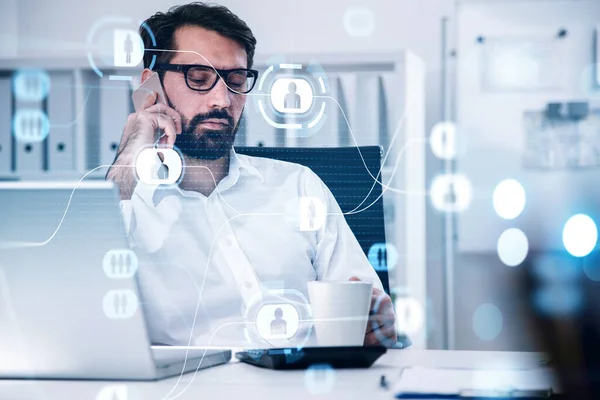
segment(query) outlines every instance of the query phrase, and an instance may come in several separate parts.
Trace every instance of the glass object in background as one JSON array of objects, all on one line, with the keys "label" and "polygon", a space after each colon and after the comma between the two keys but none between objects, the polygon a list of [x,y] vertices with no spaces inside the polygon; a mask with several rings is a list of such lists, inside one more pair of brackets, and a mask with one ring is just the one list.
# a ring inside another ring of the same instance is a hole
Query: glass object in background
[{"label": "glass object in background", "polygon": [[526,141],[523,162],[525,168],[557,169],[568,168],[575,168],[596,167],[600,166],[600,110],[592,110],[587,118],[579,121],[563,120],[550,120],[546,118],[545,112],[525,112],[525,119]]}]

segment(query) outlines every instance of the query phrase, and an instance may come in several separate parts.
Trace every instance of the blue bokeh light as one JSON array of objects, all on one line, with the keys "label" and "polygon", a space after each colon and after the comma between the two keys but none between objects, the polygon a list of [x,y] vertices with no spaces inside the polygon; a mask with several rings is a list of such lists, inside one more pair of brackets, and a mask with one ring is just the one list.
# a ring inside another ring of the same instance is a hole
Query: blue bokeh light
[{"label": "blue bokeh light", "polygon": [[562,235],[563,243],[567,251],[572,255],[576,257],[583,257],[587,255],[593,250],[597,243],[598,233],[596,225],[590,217],[584,214],[578,214],[571,217],[565,224]]},{"label": "blue bokeh light", "polygon": [[521,214],[525,207],[526,203],[526,194],[522,185],[516,179],[505,179],[497,185],[493,193],[493,205],[494,209],[499,216],[504,219],[511,220],[516,218]]},{"label": "blue bokeh light", "polygon": [[532,299],[534,305],[540,313],[548,315],[559,316],[564,316],[577,312],[582,303],[582,294],[576,285],[570,284],[553,284],[545,285],[535,292]]},{"label": "blue bokeh light", "polygon": [[526,259],[529,249],[529,242],[524,232],[517,228],[509,228],[502,233],[499,238],[497,244],[497,252],[500,259],[505,265],[512,267],[520,265]]},{"label": "blue bokeh light", "polygon": [[490,303],[486,303],[479,306],[473,315],[472,322],[473,329],[478,338],[484,341],[490,341],[495,339],[501,332],[503,328],[503,316],[498,307]]},{"label": "blue bokeh light", "polygon": [[533,270],[539,279],[546,283],[560,283],[573,282],[580,276],[581,270],[580,264],[577,259],[571,258],[573,257],[558,258],[553,254],[542,254],[533,261]]},{"label": "blue bokeh light", "polygon": [[374,243],[369,250],[368,255],[368,259],[371,264],[376,271],[390,271],[394,269],[398,261],[399,256],[398,252],[393,244],[389,243]]}]

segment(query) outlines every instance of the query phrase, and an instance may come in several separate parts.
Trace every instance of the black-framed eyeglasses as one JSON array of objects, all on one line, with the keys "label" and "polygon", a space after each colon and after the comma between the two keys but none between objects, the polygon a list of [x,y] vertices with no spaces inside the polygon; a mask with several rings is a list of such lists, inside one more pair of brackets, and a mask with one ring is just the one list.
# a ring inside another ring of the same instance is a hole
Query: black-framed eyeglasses
[{"label": "black-framed eyeglasses", "polygon": [[250,92],[255,85],[258,78],[258,71],[250,69],[239,69],[223,70],[204,65],[188,64],[179,64],[157,63],[154,69],[158,70],[182,72],[184,74],[187,86],[191,89],[197,91],[205,92],[209,91],[215,87],[219,79],[222,78],[226,84],[229,90],[235,93],[245,94]]}]

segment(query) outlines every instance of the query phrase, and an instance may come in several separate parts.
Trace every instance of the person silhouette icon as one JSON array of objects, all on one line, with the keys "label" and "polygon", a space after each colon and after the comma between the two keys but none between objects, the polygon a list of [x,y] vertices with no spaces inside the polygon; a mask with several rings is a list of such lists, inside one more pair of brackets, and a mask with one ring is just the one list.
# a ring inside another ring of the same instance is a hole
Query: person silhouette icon
[{"label": "person silhouette icon", "polygon": [[289,109],[297,109],[301,108],[301,99],[300,95],[296,93],[297,89],[296,83],[290,82],[288,86],[289,92],[285,95],[284,104],[284,108]]},{"label": "person silhouette icon", "polygon": [[454,185],[451,181],[448,185],[447,190],[444,196],[444,204],[448,207],[452,207],[456,205],[457,197],[455,190]]},{"label": "person silhouette icon", "polygon": [[38,116],[37,115],[36,120],[37,123],[35,136],[38,138],[42,137],[43,127],[43,121],[42,116]]},{"label": "person silhouette icon", "polygon": [[119,315],[121,306],[121,296],[117,293],[116,293],[113,298],[113,303],[115,315]]},{"label": "person silhouette icon", "polygon": [[283,310],[280,308],[275,308],[274,315],[275,319],[271,321],[270,326],[270,331],[272,336],[283,335],[287,335],[287,323],[283,317]]},{"label": "person silhouette icon", "polygon": [[121,302],[122,314],[126,314],[127,312],[127,303],[128,303],[127,299],[127,295],[128,294],[124,293],[122,294],[121,295]]},{"label": "person silhouette icon", "polygon": [[382,265],[383,255],[383,251],[380,247],[377,252],[377,265],[380,266]]},{"label": "person silhouette icon", "polygon": [[128,276],[130,274],[131,262],[132,264],[131,255],[129,254],[127,254],[125,261],[125,272]]},{"label": "person silhouette icon", "polygon": [[111,258],[111,267],[112,275],[115,276],[117,271],[117,258],[115,254],[113,254]]},{"label": "person silhouette icon", "polygon": [[118,259],[118,271],[119,275],[121,275],[123,274],[123,270],[124,264],[123,255],[121,254],[119,254]]},{"label": "person silhouette icon", "polygon": [[159,162],[152,166],[151,175],[153,179],[164,180],[169,180],[169,169],[168,165],[164,163],[164,154],[161,152],[156,152],[159,159]]},{"label": "person silhouette icon", "polygon": [[37,119],[33,114],[29,119],[29,123],[28,136],[30,136],[33,140],[33,138],[37,137],[36,129],[37,123]]},{"label": "person silhouette icon", "polygon": [[310,201],[308,207],[308,215],[309,227],[310,229],[314,229],[314,221],[316,217],[316,208],[313,201]]},{"label": "person silhouette icon", "polygon": [[124,50],[126,57],[126,63],[129,64],[131,63],[131,57],[133,50],[133,42],[131,38],[130,34],[128,34],[124,43]]},{"label": "person silhouette icon", "polygon": [[35,75],[27,75],[26,80],[27,91],[28,91],[31,96],[35,96],[36,91],[37,87],[37,79]]}]

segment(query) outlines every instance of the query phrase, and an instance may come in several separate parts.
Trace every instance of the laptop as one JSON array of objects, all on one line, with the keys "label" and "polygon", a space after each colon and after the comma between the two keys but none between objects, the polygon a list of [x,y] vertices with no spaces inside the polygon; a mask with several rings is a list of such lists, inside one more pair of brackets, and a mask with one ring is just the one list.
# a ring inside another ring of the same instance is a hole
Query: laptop
[{"label": "laptop", "polygon": [[135,271],[144,267],[129,248],[119,207],[118,191],[111,182],[99,181],[77,182],[0,182],[0,378],[47,379],[150,380],[155,380],[226,363],[231,359],[231,350],[180,346],[151,346]]}]

